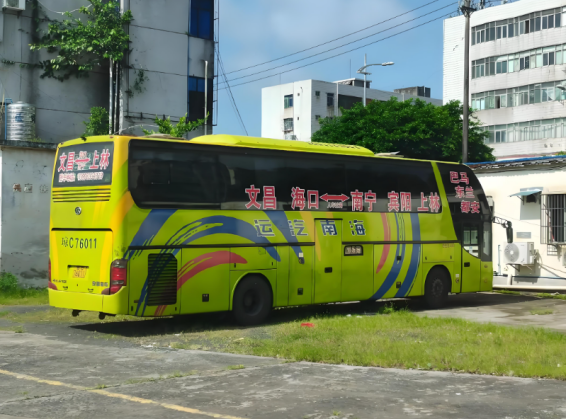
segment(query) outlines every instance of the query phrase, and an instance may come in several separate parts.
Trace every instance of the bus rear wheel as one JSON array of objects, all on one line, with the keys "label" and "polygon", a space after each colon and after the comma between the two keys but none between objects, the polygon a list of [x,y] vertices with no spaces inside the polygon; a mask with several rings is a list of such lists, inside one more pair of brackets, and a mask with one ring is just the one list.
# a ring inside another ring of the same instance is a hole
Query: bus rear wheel
[{"label": "bus rear wheel", "polygon": [[433,268],[429,273],[425,285],[425,301],[428,307],[432,309],[442,308],[446,303],[449,291],[450,281],[445,271],[440,268]]},{"label": "bus rear wheel", "polygon": [[239,283],[234,294],[233,305],[233,314],[239,324],[247,326],[252,325],[256,325],[262,323],[270,313],[272,306],[272,292],[270,287],[261,276],[253,275],[245,278]]}]

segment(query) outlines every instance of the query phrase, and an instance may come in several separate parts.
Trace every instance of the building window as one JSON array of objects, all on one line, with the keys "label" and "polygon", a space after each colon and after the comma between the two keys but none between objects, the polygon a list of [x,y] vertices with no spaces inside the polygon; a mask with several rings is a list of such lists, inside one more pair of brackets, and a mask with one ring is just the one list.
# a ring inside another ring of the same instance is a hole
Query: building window
[{"label": "building window", "polygon": [[526,34],[543,30],[547,30],[560,27],[562,20],[562,10],[560,9],[550,9],[533,13],[526,15],[505,20],[483,24],[472,28],[472,45]]},{"label": "building window", "polygon": [[566,222],[565,218],[566,204],[566,195],[562,194],[541,195],[541,244],[545,244],[564,243],[566,236]]},{"label": "building window", "polygon": [[315,115],[315,121],[319,122],[318,121],[320,120],[321,116],[319,115]]},{"label": "building window", "polygon": [[[564,100],[564,94],[566,90],[566,80],[564,81],[549,82],[541,84],[533,84],[504,90],[476,93],[472,95],[472,108],[476,110],[493,109],[503,107],[513,107],[552,101],[559,100]],[[498,96],[500,99],[499,106],[496,99]]]},{"label": "building window", "polygon": [[[193,121],[204,118],[205,114],[204,110],[205,102],[204,94],[205,88],[205,79],[197,77],[189,76],[188,85],[188,96],[189,100],[188,109],[188,120]],[[208,78],[208,87],[207,108],[209,115],[207,122],[210,126],[212,122],[213,87],[213,80]]]},{"label": "building window", "polygon": [[284,107],[285,109],[293,107],[293,95],[285,95],[284,98]]},{"label": "building window", "polygon": [[[566,119],[560,118],[555,119],[539,120],[503,125],[491,126],[483,127],[488,133],[488,138],[484,141],[488,143],[515,142],[546,139],[559,138],[566,136],[565,123],[566,125]],[[542,97],[544,98],[545,94],[543,89]]]},{"label": "building window", "polygon": [[195,37],[207,39],[213,39],[213,26],[214,12],[213,0],[191,0],[190,23],[190,35]]},{"label": "building window", "polygon": [[334,93],[327,93],[327,107],[334,107]]},{"label": "building window", "polygon": [[284,128],[282,129],[286,132],[289,131],[293,131],[293,118],[288,118],[283,120],[283,124]]}]

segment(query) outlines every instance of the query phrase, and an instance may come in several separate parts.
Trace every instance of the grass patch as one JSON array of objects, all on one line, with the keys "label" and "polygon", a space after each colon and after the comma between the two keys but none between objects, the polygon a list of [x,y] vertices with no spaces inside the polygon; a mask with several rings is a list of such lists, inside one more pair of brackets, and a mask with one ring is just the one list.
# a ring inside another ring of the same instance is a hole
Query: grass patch
[{"label": "grass patch", "polygon": [[6,290],[0,290],[0,305],[47,305],[49,302],[47,289],[37,289],[29,288],[31,289],[17,288],[18,289]]},{"label": "grass patch", "polygon": [[234,370],[245,369],[245,366],[241,364],[237,365],[231,365],[226,367],[226,370]]},{"label": "grass patch", "polygon": [[529,312],[533,315],[546,315],[553,314],[554,312],[554,310],[550,309],[533,309]]},{"label": "grass patch", "polygon": [[494,292],[502,294],[513,295],[521,295],[521,293],[516,291],[508,290],[493,290]]},{"label": "grass patch", "polygon": [[[281,324],[269,327],[271,338],[263,339],[247,338],[240,341],[227,343],[226,350],[236,353],[276,357],[302,361],[369,366],[404,368],[527,377],[540,377],[566,380],[566,356],[563,350],[566,345],[566,335],[539,328],[517,328],[472,322],[460,319],[419,317],[403,309],[385,316],[346,317],[342,316],[316,317],[305,320]],[[301,328],[300,323],[307,321],[315,324],[315,328]]]},{"label": "grass patch", "polygon": [[555,299],[566,300],[566,294],[556,294],[558,295],[547,293],[540,293],[536,295],[536,296],[540,298],[548,298]]},{"label": "grass patch", "polygon": [[24,333],[25,331],[23,327],[21,326],[17,326],[13,328],[13,331],[16,333]]},{"label": "grass patch", "polygon": [[108,387],[104,384],[97,384],[94,389],[104,389]]}]

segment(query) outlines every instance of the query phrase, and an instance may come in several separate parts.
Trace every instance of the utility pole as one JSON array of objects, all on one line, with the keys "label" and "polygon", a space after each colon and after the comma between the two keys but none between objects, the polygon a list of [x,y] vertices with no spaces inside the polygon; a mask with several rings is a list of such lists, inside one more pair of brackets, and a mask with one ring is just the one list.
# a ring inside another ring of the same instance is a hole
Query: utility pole
[{"label": "utility pole", "polygon": [[464,87],[463,110],[463,128],[462,151],[462,163],[466,163],[468,159],[468,149],[469,127],[469,88],[470,46],[470,19],[471,15],[475,10],[470,5],[470,0],[462,0],[460,8],[465,17],[465,52],[464,63],[465,67],[464,74]]}]

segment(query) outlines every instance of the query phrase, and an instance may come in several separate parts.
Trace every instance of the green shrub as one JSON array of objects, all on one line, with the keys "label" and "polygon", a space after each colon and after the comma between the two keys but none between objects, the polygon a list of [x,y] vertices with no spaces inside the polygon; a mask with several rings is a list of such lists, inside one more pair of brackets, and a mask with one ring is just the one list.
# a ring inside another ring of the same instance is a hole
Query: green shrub
[{"label": "green shrub", "polygon": [[11,273],[6,272],[2,272],[1,274],[0,272],[0,292],[14,292],[19,288],[18,283],[16,276]]}]

